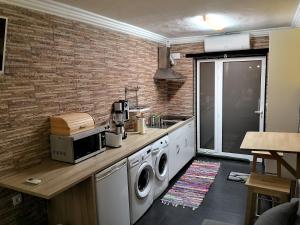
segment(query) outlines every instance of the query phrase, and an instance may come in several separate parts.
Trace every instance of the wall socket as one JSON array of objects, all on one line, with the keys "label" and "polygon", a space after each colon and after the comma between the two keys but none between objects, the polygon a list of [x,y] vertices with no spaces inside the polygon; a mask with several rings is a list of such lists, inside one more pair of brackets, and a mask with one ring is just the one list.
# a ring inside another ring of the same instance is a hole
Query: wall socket
[{"label": "wall socket", "polygon": [[180,59],[181,58],[181,54],[179,53],[171,53],[171,57],[175,60]]},{"label": "wall socket", "polygon": [[15,207],[21,203],[22,203],[23,198],[22,200],[22,194],[20,193],[15,195],[12,197],[12,202],[14,207]]}]

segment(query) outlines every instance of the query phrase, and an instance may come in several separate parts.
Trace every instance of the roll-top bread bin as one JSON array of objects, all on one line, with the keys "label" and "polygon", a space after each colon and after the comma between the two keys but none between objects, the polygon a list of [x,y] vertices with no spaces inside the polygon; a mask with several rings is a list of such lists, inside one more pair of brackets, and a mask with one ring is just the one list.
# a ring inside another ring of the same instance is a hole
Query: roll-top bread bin
[{"label": "roll-top bread bin", "polygon": [[94,120],[90,114],[86,113],[68,113],[64,114],[50,117],[51,134],[56,135],[69,136],[85,131],[95,128],[95,124]]}]

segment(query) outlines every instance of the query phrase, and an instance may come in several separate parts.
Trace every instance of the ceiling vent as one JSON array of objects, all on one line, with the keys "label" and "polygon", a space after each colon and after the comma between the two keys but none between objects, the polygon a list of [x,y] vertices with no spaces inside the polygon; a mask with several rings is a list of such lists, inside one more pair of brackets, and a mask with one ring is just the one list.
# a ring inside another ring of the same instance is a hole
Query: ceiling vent
[{"label": "ceiling vent", "polygon": [[158,50],[158,68],[155,74],[154,79],[155,80],[162,80],[179,82],[183,82],[185,81],[185,77],[181,74],[175,71],[170,67],[172,67],[171,63],[170,54],[170,48],[166,47],[159,47]]},{"label": "ceiling vent", "polygon": [[217,36],[205,38],[204,43],[205,52],[222,52],[226,51],[245,50],[250,49],[250,34],[232,34],[234,35],[229,35]]}]

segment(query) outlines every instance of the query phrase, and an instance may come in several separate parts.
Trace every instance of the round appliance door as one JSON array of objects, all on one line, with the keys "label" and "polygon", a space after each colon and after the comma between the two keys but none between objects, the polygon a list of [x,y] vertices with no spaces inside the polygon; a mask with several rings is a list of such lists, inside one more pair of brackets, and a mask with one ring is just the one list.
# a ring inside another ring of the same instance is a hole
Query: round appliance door
[{"label": "round appliance door", "polygon": [[149,163],[145,162],[140,166],[140,167],[137,174],[136,179],[135,185],[135,189],[137,197],[141,199],[147,197],[150,192],[152,187],[152,183],[153,175],[154,175],[152,166]]},{"label": "round appliance door", "polygon": [[167,176],[168,164],[168,157],[166,153],[161,151],[156,158],[155,167],[155,173],[157,178],[161,181],[165,180]]}]

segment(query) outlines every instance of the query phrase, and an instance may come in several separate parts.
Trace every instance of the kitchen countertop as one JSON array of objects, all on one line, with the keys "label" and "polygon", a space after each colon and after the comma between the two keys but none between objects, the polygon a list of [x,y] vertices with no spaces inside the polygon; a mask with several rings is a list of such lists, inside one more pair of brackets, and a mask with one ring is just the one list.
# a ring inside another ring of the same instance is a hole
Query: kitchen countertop
[{"label": "kitchen countertop", "polygon": [[[75,165],[56,161],[49,159],[44,160],[40,164],[24,169],[17,170],[10,174],[0,178],[0,186],[20,192],[46,199],[50,199],[62,192],[92,176],[96,173],[131,155],[139,150],[171,132],[193,120],[194,116],[188,119],[180,122],[166,129],[148,128],[146,134],[142,135],[134,133],[128,133],[128,137],[123,143],[122,147],[114,149],[109,149],[102,153],[88,159]],[[38,185],[29,184],[25,182],[29,178],[37,178],[43,181]]]}]

